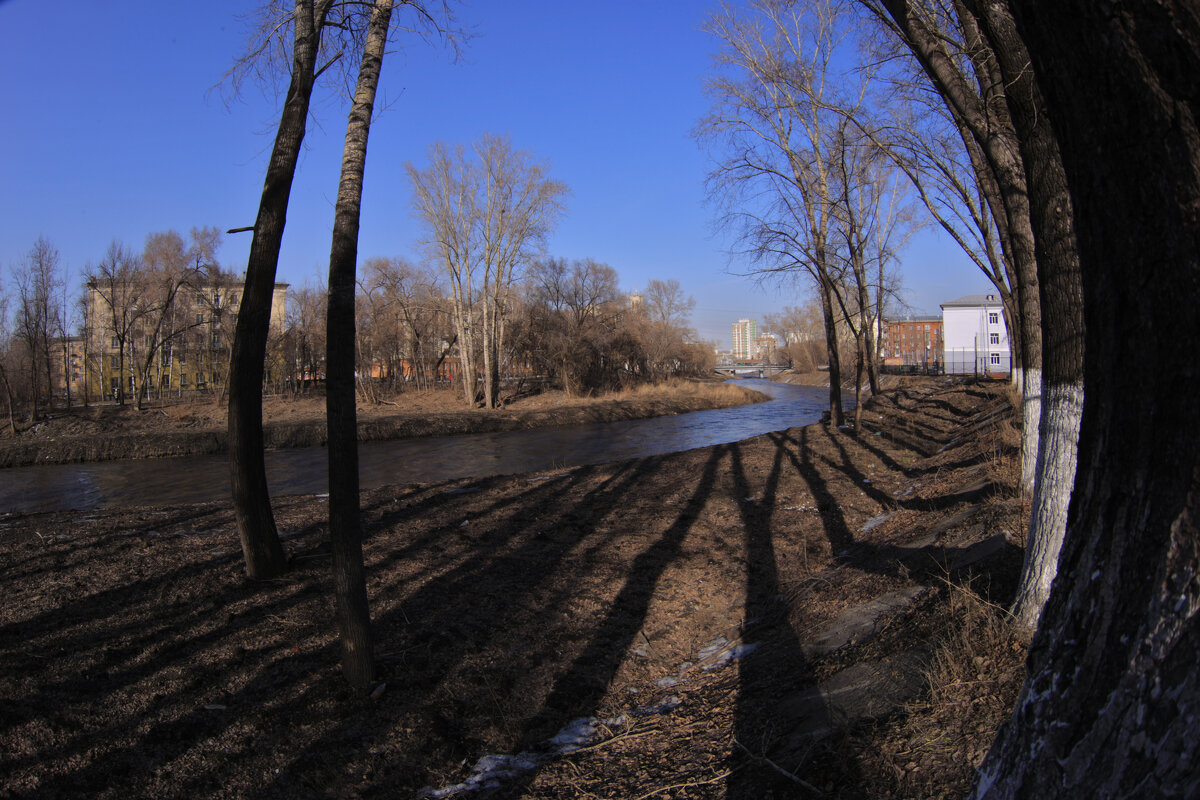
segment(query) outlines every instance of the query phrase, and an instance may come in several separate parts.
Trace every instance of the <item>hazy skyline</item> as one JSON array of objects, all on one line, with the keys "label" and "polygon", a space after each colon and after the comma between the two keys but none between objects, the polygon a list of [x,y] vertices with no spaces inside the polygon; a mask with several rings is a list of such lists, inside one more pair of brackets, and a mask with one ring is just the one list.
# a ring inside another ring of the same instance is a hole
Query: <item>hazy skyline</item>
[{"label": "hazy skyline", "polygon": [[[570,259],[591,257],[614,267],[625,290],[642,289],[650,279],[676,279],[697,302],[691,322],[702,338],[730,348],[730,323],[742,317],[757,319],[807,299],[803,290],[730,275],[725,240],[713,232],[714,208],[706,204],[703,180],[711,164],[690,133],[708,106],[701,90],[714,43],[699,28],[711,4],[675,0],[595,6],[538,0],[461,3],[459,20],[476,32],[456,65],[445,48],[412,41],[386,60],[380,93],[382,112],[371,131],[359,255],[418,258],[419,228],[410,215],[410,189],[402,174],[405,161],[424,164],[427,147],[435,141],[470,143],[486,131],[510,134],[515,145],[551,162],[553,175],[571,188],[567,215],[547,245],[549,254]],[[258,4],[219,0],[203,7],[139,0],[118,3],[0,1],[0,65],[10,77],[3,92],[0,231],[1,284],[41,234],[53,241],[73,275],[100,257],[114,238],[140,251],[147,233],[212,224],[223,230],[253,224],[281,99],[253,88],[227,103],[217,85],[242,48],[247,28],[239,15],[252,12]],[[296,285],[325,281],[346,107],[327,90],[318,95],[292,195],[278,278]],[[985,278],[946,238],[927,228],[901,255],[908,301],[915,310],[935,313],[940,302],[989,288]],[[250,234],[227,235],[219,257],[224,267],[240,274],[245,268]]]}]

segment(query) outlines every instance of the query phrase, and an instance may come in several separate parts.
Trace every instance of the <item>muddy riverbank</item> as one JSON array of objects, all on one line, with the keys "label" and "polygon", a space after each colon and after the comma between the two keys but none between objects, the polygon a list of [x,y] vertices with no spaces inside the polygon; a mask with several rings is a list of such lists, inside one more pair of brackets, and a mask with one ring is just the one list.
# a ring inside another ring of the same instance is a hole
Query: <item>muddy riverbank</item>
[{"label": "muddy riverbank", "polygon": [[[726,407],[765,400],[764,396],[715,381],[679,381],[599,398],[572,398],[555,391],[512,399],[504,408],[488,410],[468,407],[460,393],[449,389],[404,392],[377,403],[360,403],[358,411],[360,441],[369,441],[510,431],[564,425],[638,419]],[[0,467],[214,454],[227,452],[226,405],[221,401],[206,400],[183,403],[150,403],[143,410],[110,404],[56,411],[47,418],[13,436],[10,430],[0,437]],[[324,395],[316,393],[301,396],[267,398],[264,402],[264,437],[268,449],[322,446],[326,443]]]}]

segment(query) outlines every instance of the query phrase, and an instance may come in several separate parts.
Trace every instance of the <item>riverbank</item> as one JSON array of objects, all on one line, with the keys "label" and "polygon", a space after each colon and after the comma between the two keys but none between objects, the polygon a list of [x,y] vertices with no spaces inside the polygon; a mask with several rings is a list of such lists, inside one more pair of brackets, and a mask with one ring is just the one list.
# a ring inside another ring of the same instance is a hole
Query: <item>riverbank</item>
[{"label": "riverbank", "polygon": [[[507,431],[575,424],[619,421],[671,415],[765,401],[767,396],[718,381],[676,381],[594,398],[572,398],[556,390],[513,399],[502,409],[469,408],[460,393],[449,389],[402,392],[377,403],[360,403],[358,413],[360,442]],[[20,434],[0,437],[0,468],[42,464],[57,464],[127,459],[227,453],[226,404],[213,400],[200,400],[191,402],[150,404],[140,411],[132,406],[102,405],[57,412]],[[313,393],[296,397],[267,398],[263,404],[265,442],[268,449],[321,446],[326,443],[324,394]]]},{"label": "riverbank", "polygon": [[354,699],[338,676],[324,498],[286,497],[276,508],[292,567],[282,579],[256,585],[244,580],[233,517],[224,503],[69,514],[10,515],[0,521],[7,585],[0,602],[0,694],[9,703],[0,733],[0,797],[323,797],[620,798],[959,797],[1019,689],[1024,649],[997,611],[1010,601],[1020,566],[1024,511],[1016,498],[1016,417],[1004,385],[943,379],[910,382],[869,401],[862,438],[817,424],[725,445],[613,464],[516,476],[381,489],[363,494],[366,560],[381,689],[370,699]]}]

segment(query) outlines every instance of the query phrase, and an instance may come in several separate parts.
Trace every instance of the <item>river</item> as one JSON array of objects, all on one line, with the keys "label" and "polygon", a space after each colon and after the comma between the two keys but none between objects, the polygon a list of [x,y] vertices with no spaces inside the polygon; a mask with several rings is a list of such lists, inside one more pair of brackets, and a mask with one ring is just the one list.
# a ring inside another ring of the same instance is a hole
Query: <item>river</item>
[{"label": "river", "polygon": [[[828,388],[793,386],[760,379],[743,379],[730,382],[770,395],[773,399],[762,403],[648,419],[484,434],[360,443],[360,483],[364,490],[389,485],[527,472],[643,457],[737,441],[764,433],[817,422],[828,405]],[[148,503],[167,504],[218,500],[229,496],[227,459],[222,455],[12,468],[0,471],[0,512],[86,510]],[[327,492],[325,448],[297,448],[266,453],[268,480],[273,496]]]}]

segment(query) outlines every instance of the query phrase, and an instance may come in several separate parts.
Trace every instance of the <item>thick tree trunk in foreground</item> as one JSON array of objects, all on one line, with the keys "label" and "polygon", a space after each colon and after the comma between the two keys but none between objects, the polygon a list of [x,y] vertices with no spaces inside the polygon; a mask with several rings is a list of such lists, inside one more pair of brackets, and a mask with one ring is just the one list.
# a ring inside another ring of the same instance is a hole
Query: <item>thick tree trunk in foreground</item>
[{"label": "thick tree trunk in foreground", "polygon": [[293,22],[295,29],[292,75],[265,180],[254,230],[232,350],[228,387],[229,394],[228,427],[232,498],[248,577],[262,579],[283,573],[286,563],[271,508],[265,470],[262,418],[262,385],[276,271],[292,181],[305,132],[320,36],[312,0],[297,0]]},{"label": "thick tree trunk in foreground", "polygon": [[1195,401],[1200,375],[1192,333],[1200,329],[1200,84],[1200,17],[1196,5],[1154,0],[1118,2],[1013,0],[1055,128],[1076,214],[1086,322],[1085,393],[1077,475],[1059,572],[1030,651],[1027,682],[1013,717],[984,762],[974,797],[1200,797],[1200,671],[1195,667],[1200,644],[1200,410]]},{"label": "thick tree trunk in foreground", "polygon": [[371,118],[392,12],[393,0],[375,0],[346,133],[330,257],[327,326],[327,407],[330,528],[336,597],[336,616],[340,634],[343,675],[354,688],[365,689],[374,681],[374,658],[363,560],[357,437],[355,377],[355,280],[362,191]]}]

